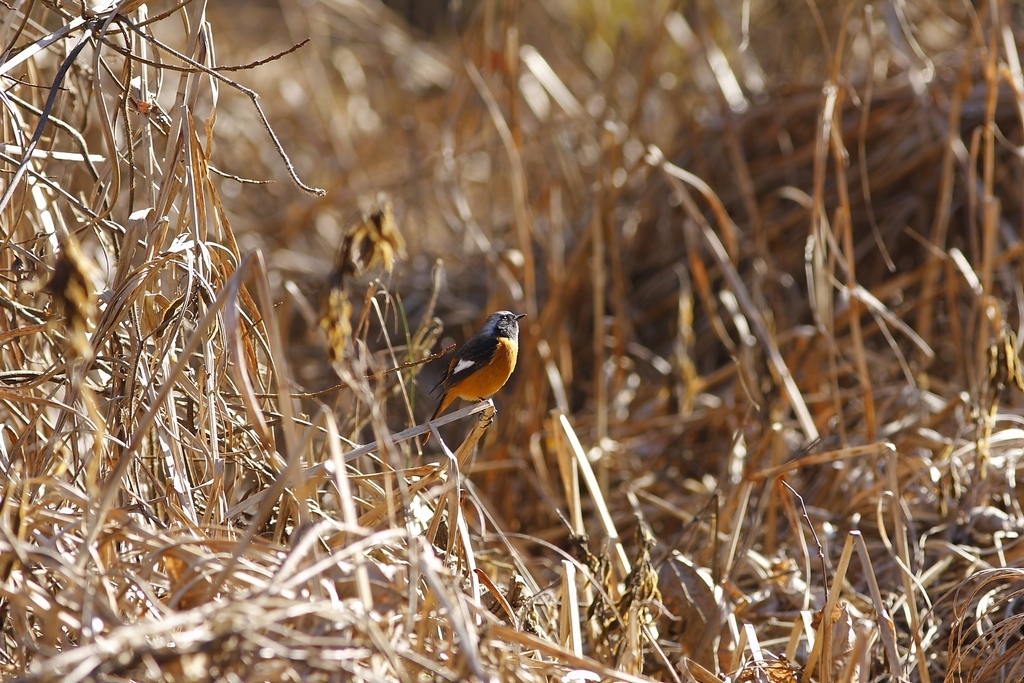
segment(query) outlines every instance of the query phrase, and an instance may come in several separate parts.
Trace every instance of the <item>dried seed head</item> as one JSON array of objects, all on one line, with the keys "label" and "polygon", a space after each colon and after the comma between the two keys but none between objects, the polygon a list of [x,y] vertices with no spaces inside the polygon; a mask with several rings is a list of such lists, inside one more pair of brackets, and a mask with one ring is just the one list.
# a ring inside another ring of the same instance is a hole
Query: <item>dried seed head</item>
[{"label": "dried seed head", "polygon": [[379,194],[374,203],[369,209],[362,212],[359,222],[352,227],[345,241],[351,241],[351,248],[348,257],[353,264],[357,264],[360,271],[365,271],[379,264],[386,272],[391,272],[396,258],[406,258],[404,240],[395,223],[391,201],[385,194]]},{"label": "dried seed head", "polygon": [[92,358],[92,349],[87,335],[90,325],[90,320],[96,316],[95,294],[90,280],[92,275],[97,270],[95,265],[84,255],[78,242],[72,235],[68,235],[64,240],[51,276],[43,290],[52,296],[57,306],[64,314],[71,348],[76,355],[83,358]]},{"label": "dried seed head", "polygon": [[352,334],[352,309],[346,289],[347,279],[378,265],[390,273],[396,259],[406,257],[404,240],[395,223],[391,201],[385,194],[379,193],[372,206],[362,212],[359,220],[348,229],[333,268],[327,279],[320,298],[320,326],[327,335],[328,356],[336,369],[345,356]]},{"label": "dried seed head", "polygon": [[345,357],[347,346],[352,335],[352,326],[351,322],[352,308],[345,290],[339,287],[331,287],[321,299],[319,324],[326,334],[328,356],[333,365],[337,366]]}]

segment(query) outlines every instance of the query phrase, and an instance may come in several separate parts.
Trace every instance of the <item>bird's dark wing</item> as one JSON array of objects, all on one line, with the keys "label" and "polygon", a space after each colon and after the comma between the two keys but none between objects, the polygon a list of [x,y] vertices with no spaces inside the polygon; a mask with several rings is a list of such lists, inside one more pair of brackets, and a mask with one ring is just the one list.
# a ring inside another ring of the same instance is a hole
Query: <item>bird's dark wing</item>
[{"label": "bird's dark wing", "polygon": [[439,381],[431,391],[432,394],[438,387],[442,387],[446,391],[451,387],[456,385],[464,379],[492,361],[499,342],[498,338],[494,336],[475,336],[468,341],[457,353]]}]

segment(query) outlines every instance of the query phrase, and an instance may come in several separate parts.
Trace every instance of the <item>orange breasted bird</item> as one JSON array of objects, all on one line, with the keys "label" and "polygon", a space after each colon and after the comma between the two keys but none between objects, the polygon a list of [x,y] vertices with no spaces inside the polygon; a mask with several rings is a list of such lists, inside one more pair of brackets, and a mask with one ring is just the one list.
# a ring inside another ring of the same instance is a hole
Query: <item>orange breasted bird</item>
[{"label": "orange breasted bird", "polygon": [[499,311],[490,315],[475,335],[460,348],[432,392],[441,387],[442,391],[437,408],[430,419],[435,420],[455,399],[474,400],[486,399],[498,391],[510,377],[516,365],[518,349],[519,320],[526,314],[517,314],[507,311]]}]

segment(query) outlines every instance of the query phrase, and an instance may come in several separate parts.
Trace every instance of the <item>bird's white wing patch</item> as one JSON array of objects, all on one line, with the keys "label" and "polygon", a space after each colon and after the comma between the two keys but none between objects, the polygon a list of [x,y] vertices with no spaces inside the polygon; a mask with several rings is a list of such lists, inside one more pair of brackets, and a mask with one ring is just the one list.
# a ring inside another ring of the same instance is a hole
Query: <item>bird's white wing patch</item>
[{"label": "bird's white wing patch", "polygon": [[451,374],[455,375],[478,364],[474,361],[469,360],[465,359],[461,359],[456,365],[453,369]]}]

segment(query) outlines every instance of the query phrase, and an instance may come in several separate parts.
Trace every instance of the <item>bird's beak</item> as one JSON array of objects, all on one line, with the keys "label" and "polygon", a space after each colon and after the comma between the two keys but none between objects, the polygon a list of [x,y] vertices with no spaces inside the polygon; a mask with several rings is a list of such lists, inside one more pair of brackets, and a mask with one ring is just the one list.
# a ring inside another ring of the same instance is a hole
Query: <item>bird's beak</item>
[{"label": "bird's beak", "polygon": [[527,314],[523,313],[525,314],[519,314],[515,316],[515,318],[517,321],[525,317],[526,317]]}]

